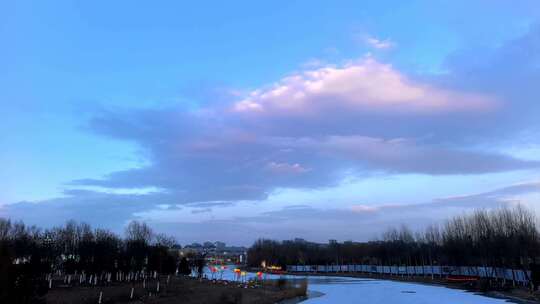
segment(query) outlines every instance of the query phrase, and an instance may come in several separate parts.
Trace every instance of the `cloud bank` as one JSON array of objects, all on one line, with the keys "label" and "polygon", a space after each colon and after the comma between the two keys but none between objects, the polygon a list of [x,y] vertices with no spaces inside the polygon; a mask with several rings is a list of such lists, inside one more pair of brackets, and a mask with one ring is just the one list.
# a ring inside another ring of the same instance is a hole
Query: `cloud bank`
[{"label": "cloud bank", "polygon": [[[470,61],[479,54],[459,53],[448,60],[449,73],[445,75],[414,77],[370,56],[342,65],[326,65],[296,73],[250,91],[231,102],[216,101],[196,109],[176,108],[103,110],[88,122],[87,129],[96,134],[137,144],[148,162],[146,166],[114,172],[99,179],[83,178],[69,182],[69,187],[96,187],[106,189],[129,189],[154,188],[162,191],[148,194],[117,194],[93,192],[69,192],[66,197],[37,203],[21,203],[4,207],[4,214],[31,217],[22,210],[54,210],[63,218],[85,218],[102,223],[106,217],[97,210],[117,215],[117,219],[128,219],[134,214],[155,208],[159,205],[189,205],[197,207],[192,213],[203,215],[212,211],[206,204],[230,204],[240,201],[264,201],[274,190],[282,188],[313,189],[335,186],[345,178],[376,174],[470,175],[537,169],[540,165],[538,160],[521,159],[487,147],[499,141],[508,140],[526,129],[538,130],[539,103],[540,93],[534,83],[540,76],[538,30],[534,27],[529,34],[504,46],[491,50],[478,62]],[[348,211],[314,211],[308,207],[303,209],[312,219],[319,216],[331,219],[334,213],[337,227],[340,218],[362,222],[368,215],[379,214],[382,210],[360,205]],[[277,212],[261,216],[258,220],[277,221],[282,214]],[[420,207],[409,207],[411,219]],[[500,191],[521,191],[520,185]],[[300,210],[292,209],[282,212],[295,215]],[[384,41],[374,41],[374,47],[383,46]],[[432,211],[442,205],[433,203]],[[214,227],[224,224],[215,222]]]}]

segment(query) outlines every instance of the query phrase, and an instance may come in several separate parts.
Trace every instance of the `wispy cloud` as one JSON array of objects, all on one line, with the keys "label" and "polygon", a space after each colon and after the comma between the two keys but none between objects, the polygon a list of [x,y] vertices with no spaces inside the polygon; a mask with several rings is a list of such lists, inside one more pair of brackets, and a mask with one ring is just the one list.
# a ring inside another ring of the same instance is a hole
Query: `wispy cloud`
[{"label": "wispy cloud", "polygon": [[[389,227],[404,224],[414,229],[421,229],[431,223],[440,223],[454,215],[461,215],[479,208],[499,208],[528,202],[522,198],[531,193],[540,194],[540,183],[535,180],[511,185],[481,193],[439,198],[424,203],[408,204],[391,203],[375,205],[352,203],[349,208],[318,208],[307,205],[292,205],[271,211],[256,213],[250,215],[242,214],[223,217],[200,219],[203,214],[212,212],[212,207],[232,207],[231,203],[217,202],[189,204],[183,209],[171,205],[175,199],[174,195],[155,194],[137,195],[120,195],[89,192],[69,192],[66,197],[35,203],[23,202],[0,207],[0,216],[8,215],[16,219],[24,219],[27,223],[48,226],[63,223],[67,218],[94,223],[121,232],[128,220],[136,218],[148,221],[154,228],[171,233],[183,242],[191,242],[195,240],[216,240],[218,230],[220,240],[236,244],[242,243],[247,245],[259,237],[267,237],[281,239],[300,237],[321,242],[336,238],[342,239],[367,240],[380,236],[381,231]],[[154,202],[169,202],[167,209]],[[189,218],[189,214],[198,219]]]},{"label": "wispy cloud", "polygon": [[213,211],[212,210],[211,208],[196,208],[198,209],[194,209],[190,212],[193,214],[209,213]]},{"label": "wispy cloud", "polygon": [[375,37],[370,36],[366,36],[363,40],[369,46],[376,49],[383,50],[393,48],[396,44],[389,39],[386,39],[382,40]]},{"label": "wispy cloud", "polygon": [[304,173],[309,171],[309,169],[305,168],[299,164],[297,163],[292,164],[286,163],[271,162],[266,165],[267,169],[272,172],[280,174],[282,173],[287,174],[299,174]]}]

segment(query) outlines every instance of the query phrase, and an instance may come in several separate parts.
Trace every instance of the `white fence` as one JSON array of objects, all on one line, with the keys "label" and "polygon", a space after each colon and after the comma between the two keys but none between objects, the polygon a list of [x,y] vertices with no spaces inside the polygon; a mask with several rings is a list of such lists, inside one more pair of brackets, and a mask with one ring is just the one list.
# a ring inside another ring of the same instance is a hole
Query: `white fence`
[{"label": "white fence", "polygon": [[391,266],[369,265],[288,265],[287,270],[291,272],[310,272],[331,273],[344,272],[355,273],[353,272],[394,275],[435,276],[441,277],[451,275],[474,276],[484,278],[491,278],[508,280],[524,284],[528,284],[530,276],[530,271],[526,272],[522,270],[487,267],[468,267],[446,266]]}]

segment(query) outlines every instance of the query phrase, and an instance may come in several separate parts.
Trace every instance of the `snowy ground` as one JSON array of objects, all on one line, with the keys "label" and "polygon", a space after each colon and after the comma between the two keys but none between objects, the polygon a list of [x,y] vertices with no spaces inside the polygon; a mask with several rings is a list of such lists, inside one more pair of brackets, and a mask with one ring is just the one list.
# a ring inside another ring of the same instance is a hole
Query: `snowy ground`
[{"label": "snowy ground", "polygon": [[[303,302],[307,304],[330,303],[336,303],[343,304],[352,303],[357,304],[362,303],[375,304],[486,304],[509,303],[504,300],[491,298],[471,293],[465,291],[436,286],[381,280],[340,277],[329,277],[318,276],[314,277],[308,277],[309,287],[308,289],[315,294],[322,293],[325,295],[311,298]],[[235,277],[231,267],[223,272],[223,279],[234,280]],[[247,278],[254,278],[256,274],[248,273]],[[273,278],[277,278],[280,276],[267,276],[268,279]],[[221,274],[215,274],[215,278],[220,278]],[[208,277],[211,278],[210,272],[207,272]],[[297,276],[290,276],[293,278],[300,278]]]}]

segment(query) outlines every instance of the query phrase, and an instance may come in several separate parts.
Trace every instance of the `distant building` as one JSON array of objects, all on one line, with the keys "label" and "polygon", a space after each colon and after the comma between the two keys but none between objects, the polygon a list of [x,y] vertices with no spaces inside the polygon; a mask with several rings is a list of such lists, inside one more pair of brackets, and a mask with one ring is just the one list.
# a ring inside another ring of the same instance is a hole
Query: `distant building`
[{"label": "distant building", "polygon": [[221,263],[225,264],[232,263],[245,263],[247,255],[247,248],[240,246],[227,246],[226,243],[217,241],[218,242],[206,242],[202,244],[196,243],[186,245],[182,248],[172,249],[169,251],[176,252],[179,257],[189,257],[201,254],[205,254],[207,262],[214,263]]}]

